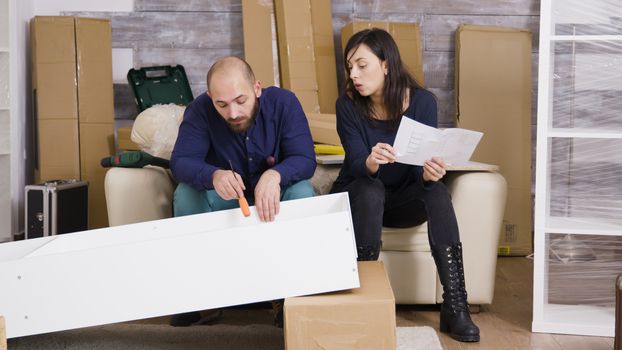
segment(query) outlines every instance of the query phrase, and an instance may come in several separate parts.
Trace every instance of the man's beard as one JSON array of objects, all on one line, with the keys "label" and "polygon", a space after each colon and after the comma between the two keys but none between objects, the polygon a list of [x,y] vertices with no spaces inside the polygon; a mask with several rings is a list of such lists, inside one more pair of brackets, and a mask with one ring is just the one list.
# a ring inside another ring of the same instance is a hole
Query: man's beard
[{"label": "man's beard", "polygon": [[243,133],[247,131],[254,122],[255,121],[259,103],[260,102],[256,101],[251,112],[251,115],[246,120],[243,124],[237,125],[232,124],[229,120],[226,121],[228,126],[233,132],[238,133]]}]

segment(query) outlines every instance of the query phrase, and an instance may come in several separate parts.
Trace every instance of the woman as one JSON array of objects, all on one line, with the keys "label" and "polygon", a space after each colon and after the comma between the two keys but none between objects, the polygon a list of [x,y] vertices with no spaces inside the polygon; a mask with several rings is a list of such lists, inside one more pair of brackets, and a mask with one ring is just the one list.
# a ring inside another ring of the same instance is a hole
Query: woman
[{"label": "woman", "polygon": [[396,163],[396,152],[391,145],[394,141],[401,116],[405,116],[433,127],[437,127],[437,108],[435,96],[421,87],[407,71],[401,60],[397,46],[392,37],[384,30],[373,28],[356,33],[348,42],[344,51],[344,61],[347,74],[346,93],[337,100],[337,130],[346,152],[344,164],[331,192],[347,191],[349,194],[359,260],[377,260],[380,252],[382,226],[395,227],[409,227],[428,222],[428,239],[444,291],[440,319],[440,330],[449,333],[451,337],[460,341],[479,341],[479,329],[470,318],[464,281],[461,246],[456,218],[447,188],[439,180],[446,174],[446,166],[442,159],[435,157],[425,162],[424,166],[418,166]]}]

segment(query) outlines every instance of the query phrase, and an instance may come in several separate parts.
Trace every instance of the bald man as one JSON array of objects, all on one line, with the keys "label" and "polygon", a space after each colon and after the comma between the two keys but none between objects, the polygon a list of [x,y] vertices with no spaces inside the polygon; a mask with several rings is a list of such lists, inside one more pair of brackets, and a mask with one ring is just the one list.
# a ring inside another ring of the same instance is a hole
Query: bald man
[{"label": "bald man", "polygon": [[[207,75],[208,92],[198,97],[187,106],[171,158],[170,167],[179,184],[174,194],[174,216],[180,216],[235,208],[239,206],[237,199],[243,195],[248,199],[250,205],[255,205],[259,219],[264,222],[273,221],[278,214],[280,201],[314,196],[314,191],[308,179],[313,175],[316,165],[312,139],[306,117],[298,100],[292,92],[275,87],[262,88],[260,82],[255,79],[252,69],[244,60],[236,57],[226,57],[214,63]],[[170,324],[185,325],[198,321],[196,313],[173,316]]]}]

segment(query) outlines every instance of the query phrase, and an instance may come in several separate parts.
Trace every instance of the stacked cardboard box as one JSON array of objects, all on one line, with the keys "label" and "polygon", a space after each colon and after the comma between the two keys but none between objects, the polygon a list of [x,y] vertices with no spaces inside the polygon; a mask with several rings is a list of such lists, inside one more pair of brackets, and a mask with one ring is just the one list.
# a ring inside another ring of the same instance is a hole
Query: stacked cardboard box
[{"label": "stacked cardboard box", "polygon": [[290,1],[280,0],[275,0],[279,53],[281,84],[283,88],[293,91],[297,96],[306,112],[320,112],[316,74],[316,69],[314,60],[313,31],[309,0],[294,0]]},{"label": "stacked cardboard box", "polygon": [[262,84],[265,87],[276,85],[280,85],[278,56],[275,42],[276,36],[274,5],[273,1],[257,0],[243,0],[242,4],[244,47],[244,51],[245,59],[253,69],[255,76]]},{"label": "stacked cardboard box", "polygon": [[335,60],[335,54],[333,38],[332,13],[330,0],[310,0],[311,16],[313,31],[313,41],[314,57],[318,90],[318,96],[321,113],[335,113],[335,102],[338,96],[336,67]]},{"label": "stacked cardboard box", "polygon": [[[331,0],[298,0],[286,1],[242,0],[243,14],[245,59],[253,67],[256,77],[266,86],[277,84],[296,93],[306,112],[314,113],[335,113],[335,100],[338,95],[333,38]],[[273,39],[277,35],[279,57],[274,56]],[[275,26],[278,32],[274,32]]]},{"label": "stacked cardboard box", "polygon": [[285,325],[285,345],[287,350],[307,349],[396,349],[396,336],[395,299],[383,263],[379,261],[358,263],[359,276],[361,288],[325,294],[286,299],[284,307]]},{"label": "stacked cardboard box", "polygon": [[529,255],[532,251],[532,232],[533,226],[531,184],[531,58],[532,39],[531,32],[509,28],[463,25],[458,30],[456,37],[456,80],[458,121],[459,127],[482,131],[484,135],[472,158],[476,161],[498,165],[508,184],[508,196],[503,225],[500,232],[499,247],[499,255]]},{"label": "stacked cardboard box", "polygon": [[105,170],[100,166],[100,160],[114,152],[114,110],[113,103],[111,29],[109,19],[62,17],[38,17],[31,20],[31,35],[34,99],[36,114],[38,163],[36,167],[36,181],[40,182],[55,179],[81,179],[89,182],[89,228],[108,227],[104,187]]}]

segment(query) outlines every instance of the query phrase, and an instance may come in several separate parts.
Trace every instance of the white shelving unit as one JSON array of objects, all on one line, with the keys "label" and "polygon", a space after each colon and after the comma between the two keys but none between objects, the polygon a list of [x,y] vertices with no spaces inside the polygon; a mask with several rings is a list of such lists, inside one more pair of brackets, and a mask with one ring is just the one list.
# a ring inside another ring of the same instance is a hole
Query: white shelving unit
[{"label": "white shelving unit", "polygon": [[538,103],[538,132],[537,137],[534,260],[533,332],[604,336],[614,336],[615,314],[614,276],[622,272],[622,18],[622,8],[617,0],[541,0]]},{"label": "white shelving unit", "polygon": [[11,117],[9,87],[10,76],[9,61],[10,57],[9,46],[9,0],[0,0],[0,242],[12,239],[13,212],[11,195],[12,191],[11,185],[12,185],[11,177],[12,173],[11,160]]}]

